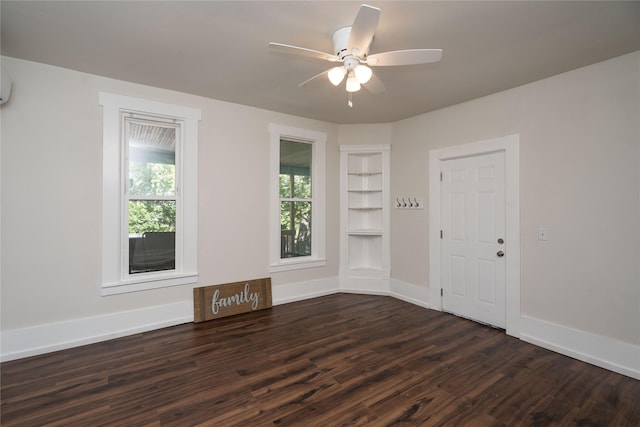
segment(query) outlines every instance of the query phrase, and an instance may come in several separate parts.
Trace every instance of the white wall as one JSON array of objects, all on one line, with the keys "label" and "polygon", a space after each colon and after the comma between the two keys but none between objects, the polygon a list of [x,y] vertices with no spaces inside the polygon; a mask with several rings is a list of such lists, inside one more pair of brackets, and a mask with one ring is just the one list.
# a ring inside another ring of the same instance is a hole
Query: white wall
[{"label": "white wall", "polygon": [[[199,157],[199,282],[200,286],[271,276],[275,294],[278,286],[305,280],[332,278],[338,275],[338,183],[339,157],[336,125],[105,78],[27,61],[2,57],[3,66],[13,78],[14,86],[10,101],[2,106],[1,151],[2,214],[1,323],[3,335],[3,354],[12,343],[12,332],[54,324],[64,325],[92,318],[111,323],[119,313],[127,312],[150,316],[147,323],[154,322],[154,308],[165,306],[180,310],[191,305],[192,293],[190,285],[111,296],[100,296],[101,113],[98,103],[99,90],[201,109]],[[268,126],[269,122],[327,132],[327,267],[274,274],[268,272],[269,141]]]},{"label": "white wall", "polygon": [[384,123],[382,124],[355,124],[339,125],[339,129],[338,140],[340,145],[376,145],[391,144],[392,130],[392,125],[388,123]]},{"label": "white wall", "polygon": [[[428,194],[428,152],[432,149],[484,140],[511,134],[520,134],[521,212],[521,304],[523,316],[566,328],[637,345],[640,341],[640,51],[510,90],[398,122],[393,124],[392,194]],[[439,288],[439,284],[428,284],[428,252],[427,241],[428,211],[394,211],[392,215],[392,278],[422,286]],[[549,228],[549,241],[537,241],[538,227]]]}]

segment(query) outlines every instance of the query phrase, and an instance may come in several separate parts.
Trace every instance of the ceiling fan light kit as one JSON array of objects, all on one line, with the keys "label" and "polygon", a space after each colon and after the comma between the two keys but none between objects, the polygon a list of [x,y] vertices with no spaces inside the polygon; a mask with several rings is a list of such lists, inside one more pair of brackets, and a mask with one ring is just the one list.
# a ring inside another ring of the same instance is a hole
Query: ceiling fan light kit
[{"label": "ceiling fan light kit", "polygon": [[335,86],[337,86],[341,83],[345,76],[347,71],[346,70],[343,66],[337,66],[339,67],[334,67],[329,70],[328,73],[328,77],[331,83]]},{"label": "ceiling fan light kit", "polygon": [[366,84],[371,78],[373,73],[371,69],[365,65],[359,65],[354,68],[354,74],[359,83],[364,84]]},{"label": "ceiling fan light kit", "polygon": [[[349,95],[348,105],[352,107],[351,94],[360,90],[361,86],[369,82],[374,76],[370,66],[394,66],[422,64],[441,61],[442,49],[414,49],[390,51],[369,55],[369,49],[374,37],[380,14],[380,9],[364,4],[360,7],[352,26],[341,27],[333,33],[332,38],[335,55],[311,49],[274,42],[269,43],[269,47],[288,52],[306,55],[331,62],[341,62],[342,64],[320,73],[303,82],[299,86],[326,74],[332,85],[337,86],[347,77],[345,87]],[[384,85],[377,77],[369,89],[374,93],[378,93],[384,90]]]},{"label": "ceiling fan light kit", "polygon": [[360,83],[353,74],[353,72],[350,72],[350,74],[348,78],[347,77],[346,88],[347,92],[356,92],[360,90],[361,89],[361,85]]}]

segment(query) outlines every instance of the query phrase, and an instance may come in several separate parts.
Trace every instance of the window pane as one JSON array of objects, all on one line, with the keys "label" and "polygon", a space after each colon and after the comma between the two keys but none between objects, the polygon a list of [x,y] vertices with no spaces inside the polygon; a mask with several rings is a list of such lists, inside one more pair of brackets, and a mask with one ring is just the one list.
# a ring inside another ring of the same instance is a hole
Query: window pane
[{"label": "window pane", "polygon": [[295,175],[294,178],[294,182],[293,189],[294,187],[293,197],[298,198],[311,199],[311,176],[303,176]]},{"label": "window pane", "polygon": [[311,199],[311,181],[310,176],[290,175],[285,175],[281,174],[279,178],[280,198],[292,198]]},{"label": "window pane", "polygon": [[288,175],[280,174],[279,177],[279,192],[281,198],[292,198],[292,191],[291,193],[292,185],[292,176]]},{"label": "window pane", "polygon": [[176,226],[176,204],[175,200],[133,200],[129,202],[129,233],[140,234],[147,232],[175,232]]},{"label": "window pane", "polygon": [[175,239],[176,201],[154,200],[135,200],[129,202],[129,274],[175,269]]},{"label": "window pane", "polygon": [[127,120],[127,129],[129,153],[129,194],[143,196],[174,196],[176,185],[175,157],[176,141],[176,128],[142,123]]},{"label": "window pane", "polygon": [[280,213],[281,223],[281,258],[285,258],[311,255],[311,202],[292,202],[286,201],[281,203]]},{"label": "window pane", "polygon": [[312,154],[312,145],[308,143],[296,142],[295,141],[281,140],[280,143],[280,197],[285,198],[311,198],[311,176]]}]

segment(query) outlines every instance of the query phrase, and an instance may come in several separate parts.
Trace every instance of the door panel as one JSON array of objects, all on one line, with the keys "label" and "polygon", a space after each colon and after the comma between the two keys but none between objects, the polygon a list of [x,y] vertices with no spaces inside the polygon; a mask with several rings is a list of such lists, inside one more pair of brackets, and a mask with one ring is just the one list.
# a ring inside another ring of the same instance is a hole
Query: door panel
[{"label": "door panel", "polygon": [[505,290],[506,256],[499,257],[497,252],[504,251],[505,245],[498,243],[498,239],[505,239],[505,166],[504,151],[490,154],[441,161],[442,179],[441,199],[442,213],[442,263],[443,309],[457,315],[504,328],[506,324]]},{"label": "door panel", "polygon": [[454,240],[462,241],[466,240],[466,217],[465,219],[466,203],[465,194],[461,193],[454,193],[450,195],[451,214],[450,229],[451,239]]},{"label": "door panel", "polygon": [[478,260],[478,296],[479,300],[490,304],[496,304],[496,266],[494,262],[483,260]]},{"label": "door panel", "polygon": [[461,256],[451,255],[451,292],[458,296],[464,297],[466,294],[466,290],[467,286],[466,281],[466,258]]}]

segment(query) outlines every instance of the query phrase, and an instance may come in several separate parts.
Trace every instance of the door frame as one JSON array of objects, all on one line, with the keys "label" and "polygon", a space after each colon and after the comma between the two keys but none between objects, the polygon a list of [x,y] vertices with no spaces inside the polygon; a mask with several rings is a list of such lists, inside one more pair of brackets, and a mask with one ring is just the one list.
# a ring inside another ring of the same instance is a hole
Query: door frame
[{"label": "door frame", "polygon": [[441,227],[441,187],[440,182],[441,162],[447,160],[504,151],[505,155],[505,231],[506,273],[505,279],[506,295],[506,334],[520,338],[521,301],[520,296],[521,291],[520,266],[520,191],[519,180],[520,176],[519,165],[519,133],[498,138],[438,149],[429,150],[429,307],[442,312],[443,307],[441,266],[442,260],[440,231]]}]

